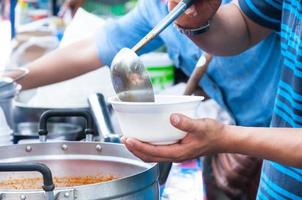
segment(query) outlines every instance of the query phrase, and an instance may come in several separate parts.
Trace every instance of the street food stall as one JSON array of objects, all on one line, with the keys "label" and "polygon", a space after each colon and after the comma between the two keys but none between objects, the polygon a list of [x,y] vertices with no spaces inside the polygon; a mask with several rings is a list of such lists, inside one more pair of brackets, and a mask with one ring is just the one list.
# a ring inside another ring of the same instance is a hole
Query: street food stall
[{"label": "street food stall", "polygon": [[182,73],[177,69],[166,48],[163,47],[137,57],[136,53],[174,21],[192,2],[184,1],[144,38],[130,49],[123,49],[114,57],[111,65],[71,77],[67,80],[54,81],[50,84],[32,88],[23,87],[22,81],[32,74],[27,65],[57,49],[63,49],[74,43],[94,34],[104,24],[124,15],[136,5],[136,0],[110,1],[103,0],[81,1],[10,0],[3,3],[1,8],[0,33],[7,33],[2,39],[8,48],[2,51],[7,54],[7,60],[0,64],[0,199],[154,199],[173,200],[182,199],[193,200],[206,198],[202,174],[202,158],[197,158],[181,163],[147,163],[132,154],[120,141],[121,136],[134,137],[144,142],[156,145],[164,145],[175,144],[186,136],[185,132],[178,130],[170,125],[170,114],[178,112],[194,118],[201,116],[210,116],[226,123],[232,123],[231,118],[214,102],[209,102],[200,109],[200,104],[204,99],[203,95],[191,95],[197,91],[199,82],[211,60],[211,55],[195,56],[196,66],[192,66],[192,76],[184,79]]}]

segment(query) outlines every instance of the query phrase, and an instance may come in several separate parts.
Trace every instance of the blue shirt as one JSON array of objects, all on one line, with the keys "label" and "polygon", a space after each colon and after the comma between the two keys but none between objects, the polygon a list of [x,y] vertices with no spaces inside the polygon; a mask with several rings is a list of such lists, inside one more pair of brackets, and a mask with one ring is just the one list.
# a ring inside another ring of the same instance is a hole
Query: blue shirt
[{"label": "blue shirt", "polygon": [[[302,44],[301,40],[302,32],[301,26],[302,22],[302,5],[301,0],[264,0],[260,1],[256,0],[240,0],[240,7],[250,18],[259,24],[275,30],[281,35],[282,73],[278,87],[271,125],[273,127],[283,127],[302,128]],[[260,186],[258,192],[258,199],[302,199],[302,169],[282,165],[278,163],[270,161],[264,161],[262,170]]]},{"label": "blue shirt", "polygon": [[[238,124],[248,126],[268,126],[271,119],[273,104],[280,73],[279,67],[280,59],[280,46],[278,34],[273,34],[268,38],[253,48],[237,56],[227,57],[216,57],[212,60],[207,73],[201,81],[201,85],[208,95],[216,100],[220,105],[228,110]],[[121,48],[126,47],[131,48],[157,24],[162,18],[168,14],[167,4],[160,0],[140,0],[136,8],[126,15],[118,19],[109,22],[96,33],[99,57],[104,64],[110,65],[113,57]],[[166,46],[170,57],[176,66],[180,68],[188,75],[190,75],[194,67],[202,52],[194,43],[185,36],[180,33],[171,25],[156,38],[139,52],[140,54],[152,51],[163,45]]]}]

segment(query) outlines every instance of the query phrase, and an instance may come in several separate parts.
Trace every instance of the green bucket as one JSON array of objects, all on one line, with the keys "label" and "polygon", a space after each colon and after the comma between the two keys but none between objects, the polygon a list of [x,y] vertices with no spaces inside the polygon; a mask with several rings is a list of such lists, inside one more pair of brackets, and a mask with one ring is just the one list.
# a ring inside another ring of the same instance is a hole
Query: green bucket
[{"label": "green bucket", "polygon": [[168,87],[172,86],[174,82],[174,66],[167,53],[155,52],[151,53],[145,54],[141,56],[141,59],[148,71],[151,78],[151,80],[155,93],[158,93],[162,91]]},{"label": "green bucket", "polygon": [[85,1],[82,7],[89,12],[99,16],[121,16],[125,14],[126,14],[127,10],[126,9],[126,4],[124,3],[115,4],[113,5],[102,3],[97,0],[88,0],[90,1]]}]

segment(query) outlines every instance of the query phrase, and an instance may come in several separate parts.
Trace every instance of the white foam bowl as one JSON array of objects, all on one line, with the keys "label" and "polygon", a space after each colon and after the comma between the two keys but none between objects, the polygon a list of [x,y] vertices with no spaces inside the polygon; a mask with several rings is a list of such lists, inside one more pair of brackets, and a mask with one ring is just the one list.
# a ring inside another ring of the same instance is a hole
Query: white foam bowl
[{"label": "white foam bowl", "polygon": [[176,143],[181,139],[185,137],[186,133],[182,132],[171,125],[170,121],[170,117],[172,113],[181,113],[187,116],[192,118],[196,118],[196,112],[199,105],[203,99],[203,97],[197,96],[172,96],[156,95],[155,97],[156,101],[151,103],[149,102],[122,102],[115,96],[109,98],[108,102],[112,104],[114,111],[116,112],[120,127],[123,135],[127,137],[135,138],[141,141],[150,143],[158,145],[163,145]]}]

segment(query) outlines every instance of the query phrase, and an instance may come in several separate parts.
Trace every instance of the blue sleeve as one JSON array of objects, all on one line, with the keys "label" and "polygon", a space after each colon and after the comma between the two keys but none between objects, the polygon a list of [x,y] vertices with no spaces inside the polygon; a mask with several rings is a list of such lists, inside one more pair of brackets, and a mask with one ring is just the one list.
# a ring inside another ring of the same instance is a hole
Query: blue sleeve
[{"label": "blue sleeve", "polygon": [[242,11],[252,20],[258,24],[263,26],[274,30],[279,31],[281,26],[282,5],[282,0],[239,0],[239,5]]},{"label": "blue sleeve", "polygon": [[[115,54],[122,48],[126,47],[131,48],[141,39],[153,28],[150,23],[150,19],[153,15],[148,10],[148,2],[151,0],[140,0],[135,8],[127,14],[119,19],[107,21],[106,24],[99,29],[96,34],[96,42],[98,51],[98,55],[101,61],[105,65],[110,65]],[[138,54],[146,53],[156,49],[163,45],[163,41],[158,37],[153,40],[147,45],[138,52]]]}]

